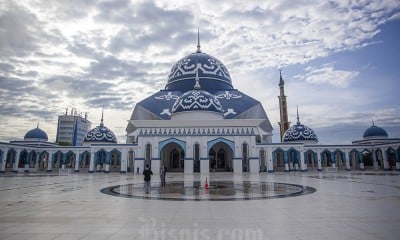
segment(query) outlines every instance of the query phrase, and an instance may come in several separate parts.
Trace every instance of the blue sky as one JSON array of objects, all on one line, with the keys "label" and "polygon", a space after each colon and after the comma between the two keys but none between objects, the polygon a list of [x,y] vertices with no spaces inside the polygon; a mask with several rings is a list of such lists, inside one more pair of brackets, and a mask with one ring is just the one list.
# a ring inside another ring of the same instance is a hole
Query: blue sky
[{"label": "blue sky", "polygon": [[94,126],[100,122],[101,108],[105,107],[105,125],[114,131],[120,143],[125,141],[125,128],[135,103],[164,87],[171,67],[177,60],[196,50],[198,26],[200,30],[202,50],[222,61],[230,71],[234,87],[261,101],[274,128],[273,142],[278,142],[279,134],[278,130],[279,112],[277,100],[279,75],[278,69],[282,68],[286,86],[290,121],[295,124],[298,105],[301,122],[315,130],[322,144],[348,143],[361,138],[364,130],[371,125],[371,121],[386,129],[391,137],[400,137],[399,75],[400,2],[395,0],[358,1],[354,3],[346,1],[213,1],[131,1],[127,0],[105,1],[84,0],[52,1],[33,0],[29,1],[0,1],[0,93],[0,120],[3,126],[0,132],[0,141],[19,139],[39,121],[41,128],[47,132],[51,141],[55,140],[57,117],[65,112],[65,108],[76,108],[78,112],[87,112]]}]

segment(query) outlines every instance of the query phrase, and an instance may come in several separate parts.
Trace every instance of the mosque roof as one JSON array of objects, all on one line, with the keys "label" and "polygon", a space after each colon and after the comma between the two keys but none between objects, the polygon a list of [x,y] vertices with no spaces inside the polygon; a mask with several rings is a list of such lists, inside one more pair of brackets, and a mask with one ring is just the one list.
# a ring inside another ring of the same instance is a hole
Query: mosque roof
[{"label": "mosque roof", "polygon": [[45,132],[37,126],[37,127],[31,130],[29,130],[26,134],[25,133],[24,140],[33,139],[37,139],[44,140],[48,141],[48,136],[46,132]]},{"label": "mosque roof", "polygon": [[373,125],[365,130],[363,136],[364,139],[373,138],[386,138],[388,137],[388,133],[383,128],[376,126],[373,122]]},{"label": "mosque roof", "polygon": [[[132,113],[130,120],[170,120],[172,115],[179,112],[201,110],[222,113],[224,119],[265,119],[265,123],[262,126],[263,130],[268,132],[272,130],[272,126],[264,109],[260,102],[238,90],[233,88],[230,75],[226,67],[217,59],[208,54],[204,53],[200,50],[200,42],[198,40],[197,51],[188,55],[177,62],[172,68],[165,88],[137,103]],[[196,89],[198,85],[202,86]],[[131,126],[129,123],[127,129]]]}]

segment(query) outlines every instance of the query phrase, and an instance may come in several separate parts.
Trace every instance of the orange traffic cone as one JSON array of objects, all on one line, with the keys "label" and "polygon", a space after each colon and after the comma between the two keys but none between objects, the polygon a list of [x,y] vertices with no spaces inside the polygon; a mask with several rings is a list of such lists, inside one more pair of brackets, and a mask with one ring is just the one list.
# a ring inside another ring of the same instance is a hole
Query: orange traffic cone
[{"label": "orange traffic cone", "polygon": [[207,179],[207,176],[206,178],[204,188],[207,190],[209,187]]}]

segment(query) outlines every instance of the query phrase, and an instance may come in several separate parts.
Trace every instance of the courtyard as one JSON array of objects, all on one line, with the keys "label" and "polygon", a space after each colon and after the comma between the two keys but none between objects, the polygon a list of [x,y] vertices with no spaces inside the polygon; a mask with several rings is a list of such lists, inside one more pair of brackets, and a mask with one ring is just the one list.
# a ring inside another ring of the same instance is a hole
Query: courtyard
[{"label": "courtyard", "polygon": [[[0,235],[2,240],[15,239],[52,239],[56,240],[69,239],[246,239],[397,239],[400,222],[400,181],[399,172],[391,171],[340,171],[336,173],[309,171],[310,172],[268,173],[222,173],[200,174],[167,173],[167,186],[163,188],[159,186],[159,176],[155,174],[152,179],[152,192],[146,195],[142,190],[143,176],[130,173],[126,174],[112,173],[81,173],[65,175],[38,173],[0,174]],[[204,187],[206,177],[209,188]]]}]

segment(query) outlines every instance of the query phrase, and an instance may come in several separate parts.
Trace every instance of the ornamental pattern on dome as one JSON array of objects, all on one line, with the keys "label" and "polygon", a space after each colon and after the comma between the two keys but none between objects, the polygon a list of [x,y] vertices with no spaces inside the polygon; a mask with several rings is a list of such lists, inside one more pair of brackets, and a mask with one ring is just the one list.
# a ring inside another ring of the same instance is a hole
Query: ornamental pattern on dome
[{"label": "ornamental pattern on dome", "polygon": [[216,97],[209,93],[205,91],[199,90],[194,90],[185,93],[177,99],[172,108],[172,113],[182,112],[187,111],[210,111],[222,113],[223,109],[220,102]]},{"label": "ornamental pattern on dome", "polygon": [[101,125],[93,129],[88,132],[84,140],[86,142],[94,141],[99,142],[109,142],[116,143],[117,141],[115,136],[113,132],[106,127]]},{"label": "ornamental pattern on dome", "polygon": [[318,141],[318,139],[316,133],[310,128],[301,124],[296,124],[290,128],[285,132],[283,141],[285,142],[292,141],[296,141],[311,140]]},{"label": "ornamental pattern on dome", "polygon": [[231,85],[231,78],[229,72],[225,66],[220,61],[213,57],[207,54],[199,52],[201,53],[193,53],[185,57],[177,62],[172,68],[170,73],[168,77],[168,82],[172,82],[180,79],[188,77],[187,75],[193,76],[196,72],[198,67],[200,71],[200,78],[204,77],[218,79],[227,82]]}]

